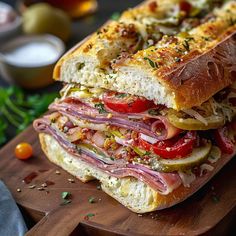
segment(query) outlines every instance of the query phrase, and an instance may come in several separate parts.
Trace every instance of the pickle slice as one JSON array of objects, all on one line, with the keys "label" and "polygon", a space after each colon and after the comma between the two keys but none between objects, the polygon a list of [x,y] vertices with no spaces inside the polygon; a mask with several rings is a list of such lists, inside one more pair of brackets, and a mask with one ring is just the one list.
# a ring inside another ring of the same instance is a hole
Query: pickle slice
[{"label": "pickle slice", "polygon": [[184,158],[176,159],[162,159],[158,161],[158,169],[164,172],[171,172],[175,171],[184,170],[188,169],[192,167],[200,164],[207,159],[212,147],[212,143],[208,143],[203,146],[198,148],[193,149],[193,151],[191,154]]},{"label": "pickle slice", "polygon": [[192,118],[184,118],[184,116],[181,112],[177,112],[173,110],[169,110],[168,114],[167,115],[169,122],[176,127],[185,130],[202,130],[215,129],[219,127],[224,125],[224,119],[223,115],[212,115],[208,117],[205,118],[207,125],[196,119]]}]

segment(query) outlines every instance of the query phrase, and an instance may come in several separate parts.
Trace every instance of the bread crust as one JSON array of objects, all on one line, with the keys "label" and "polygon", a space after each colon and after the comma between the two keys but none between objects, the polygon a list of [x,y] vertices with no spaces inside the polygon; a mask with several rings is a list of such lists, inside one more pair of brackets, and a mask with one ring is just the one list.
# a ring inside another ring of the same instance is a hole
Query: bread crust
[{"label": "bread crust", "polygon": [[236,78],[236,34],[235,29],[224,34],[226,35],[224,40],[208,51],[201,55],[197,50],[188,55],[178,67],[169,69],[162,73],[165,75],[160,79],[175,95],[176,110],[191,108],[194,106],[199,106],[210,98],[219,91],[233,83]]},{"label": "bread crust", "polygon": [[[220,10],[216,11],[217,17],[216,21],[209,21],[192,30],[190,37],[195,38],[189,43],[191,48],[189,52],[180,56],[176,52],[176,45],[180,45],[185,41],[179,37],[177,44],[171,43],[167,46],[163,46],[166,42],[159,42],[162,48],[157,50],[153,47],[133,53],[137,50],[129,51],[129,43],[124,45],[123,49],[130,53],[124,56],[112,64],[115,74],[111,71],[104,72],[99,70],[92,74],[78,74],[73,65],[81,61],[77,56],[85,55],[97,58],[92,48],[89,52],[83,52],[89,44],[96,46],[97,38],[93,34],[88,40],[79,44],[59,61],[54,70],[54,78],[59,79],[65,82],[71,82],[80,83],[86,86],[94,86],[142,96],[177,110],[182,110],[191,108],[200,105],[219,91],[231,84],[236,75],[236,45],[235,41],[236,25],[230,26],[228,20],[236,11],[236,3],[231,3]],[[132,14],[140,9],[139,8],[125,12],[123,22],[131,22],[127,19],[132,19]],[[120,48],[110,57],[105,55],[103,63],[109,64],[111,58],[116,58],[115,55],[119,54]],[[111,31],[105,32],[102,37],[109,38],[118,23],[112,23]],[[152,68],[147,57],[160,66],[156,69]],[[209,42],[205,42],[205,36],[213,39]],[[117,36],[120,40],[119,34],[111,36],[114,40]],[[93,66],[88,65],[88,70],[93,71]],[[159,62],[160,56],[166,62]],[[137,26],[134,29],[138,31]],[[177,63],[176,58],[180,60]],[[143,73],[138,79],[136,78]]]},{"label": "bread crust", "polygon": [[[101,183],[102,188],[106,193],[134,212],[139,213],[144,213],[162,209],[170,207],[184,200],[194,193],[213,177],[231,158],[235,153],[232,155],[223,156],[212,172],[209,172],[201,177],[198,177],[191,185],[191,187],[185,187],[182,185],[167,195],[162,195],[137,179],[132,177],[116,178],[110,179],[110,176],[93,166],[66,152],[57,142],[53,137],[47,134],[39,133],[39,138],[43,151],[50,161],[61,167],[79,179],[83,182],[86,182],[93,179],[98,179]],[[115,185],[111,185],[109,181],[117,181]],[[133,190],[134,186],[140,192],[136,192]],[[132,193],[135,195],[128,195]]]}]

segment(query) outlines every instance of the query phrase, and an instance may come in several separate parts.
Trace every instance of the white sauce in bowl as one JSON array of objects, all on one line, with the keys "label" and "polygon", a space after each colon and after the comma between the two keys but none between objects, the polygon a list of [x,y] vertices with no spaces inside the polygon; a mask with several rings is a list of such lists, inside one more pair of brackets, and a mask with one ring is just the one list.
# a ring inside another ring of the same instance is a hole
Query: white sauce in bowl
[{"label": "white sauce in bowl", "polygon": [[44,41],[37,41],[33,42],[22,44],[17,47],[10,50],[4,52],[5,60],[9,63],[17,66],[34,67],[55,63],[56,61],[59,57],[60,56],[58,51],[57,48],[48,42]]}]

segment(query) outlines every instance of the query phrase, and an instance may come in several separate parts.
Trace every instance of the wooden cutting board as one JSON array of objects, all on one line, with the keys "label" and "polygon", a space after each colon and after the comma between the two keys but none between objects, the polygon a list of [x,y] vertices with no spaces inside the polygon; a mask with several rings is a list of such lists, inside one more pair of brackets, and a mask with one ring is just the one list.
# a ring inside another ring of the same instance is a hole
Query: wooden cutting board
[{"label": "wooden cutting board", "polygon": [[[0,150],[0,177],[9,188],[15,200],[32,219],[37,223],[28,233],[28,235],[58,235],[97,235],[201,235],[227,235],[235,230],[236,216],[236,162],[235,158],[223,168],[223,170],[203,188],[190,198],[174,207],[168,209],[146,214],[139,215],[131,212],[99,189],[99,184],[96,180],[86,184],[82,183],[78,180],[73,183],[67,179],[73,179],[73,177],[58,167],[48,161],[42,152],[39,144],[37,135],[31,126]],[[23,141],[29,142],[33,145],[34,155],[30,160],[24,161],[20,161],[14,157],[14,149],[17,144]],[[71,203],[62,206],[61,192],[67,191],[71,193]],[[40,187],[45,182],[49,185],[42,190]],[[89,202],[90,197],[94,197],[94,203]],[[27,183],[21,181],[26,178]],[[55,171],[59,170],[60,174]]]}]

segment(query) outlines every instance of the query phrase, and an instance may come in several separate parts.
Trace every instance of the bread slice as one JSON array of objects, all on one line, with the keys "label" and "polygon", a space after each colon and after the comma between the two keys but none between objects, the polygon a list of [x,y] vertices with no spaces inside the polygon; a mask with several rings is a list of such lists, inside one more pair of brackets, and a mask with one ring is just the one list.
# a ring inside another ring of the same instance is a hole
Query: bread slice
[{"label": "bread slice", "polygon": [[[200,105],[216,93],[232,83],[236,73],[235,63],[236,57],[235,37],[236,29],[236,1],[231,1],[221,8],[214,11],[214,17],[201,25],[189,31],[187,35],[180,34],[175,37],[166,36],[154,46],[144,50],[140,50],[134,54],[130,53],[122,56],[113,61],[112,68],[106,69],[100,64],[101,60],[98,60],[98,55],[93,48],[88,52],[84,51],[84,47],[88,44],[92,42],[95,48],[105,49],[95,40],[94,35],[84,44],[79,45],[71,52],[63,57],[61,61],[56,65],[54,77],[68,83],[79,83],[86,86],[99,87],[146,97],[148,99],[153,100],[168,107],[180,110],[191,108]],[[117,50],[112,47],[106,47],[105,51],[100,54],[106,58],[106,63],[111,62],[112,57],[114,60],[120,49]],[[82,68],[80,68],[81,63],[84,63]],[[127,50],[126,45],[122,49]],[[114,52],[112,56],[107,55]]]},{"label": "bread slice", "polygon": [[[148,35],[147,30],[149,24],[158,19],[161,19],[171,12],[179,1],[180,0],[149,0],[136,7],[127,11],[120,17],[119,21],[108,21],[103,27],[93,34],[79,47],[73,50],[58,62],[54,72],[54,78],[59,80],[62,76],[64,82],[70,82],[70,79],[64,80],[67,76],[72,77],[75,73],[85,84],[87,79],[92,80],[95,82],[102,80],[102,76],[110,71],[110,62],[122,53],[134,54],[140,47],[143,40],[147,40]],[[73,64],[73,69],[68,65]]]},{"label": "bread slice", "polygon": [[162,195],[143,182],[135,178],[131,177],[118,178],[110,176],[97,168],[70,154],[60,146],[54,138],[48,134],[40,133],[39,136],[42,149],[49,160],[62,168],[79,179],[84,183],[93,179],[98,179],[101,183],[102,190],[134,212],[139,213],[145,213],[169,207],[178,203],[184,200],[195,192],[207,182],[212,177],[230,160],[232,156],[226,156],[222,157],[213,171],[208,173],[200,178],[197,178],[191,185],[191,187],[185,187],[182,185],[167,195]]}]

